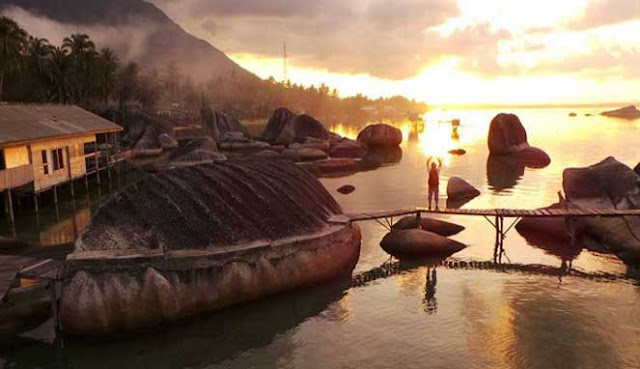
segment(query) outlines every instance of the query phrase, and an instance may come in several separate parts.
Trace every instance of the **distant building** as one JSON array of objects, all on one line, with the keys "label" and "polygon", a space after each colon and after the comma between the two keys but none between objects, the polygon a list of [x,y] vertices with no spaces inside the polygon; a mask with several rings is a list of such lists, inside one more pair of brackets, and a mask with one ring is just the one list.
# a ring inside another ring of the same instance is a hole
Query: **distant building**
[{"label": "distant building", "polygon": [[109,166],[115,159],[119,140],[118,135],[124,128],[90,112],[72,105],[0,103],[0,191],[18,188],[30,190],[35,194],[99,171],[101,166]]}]

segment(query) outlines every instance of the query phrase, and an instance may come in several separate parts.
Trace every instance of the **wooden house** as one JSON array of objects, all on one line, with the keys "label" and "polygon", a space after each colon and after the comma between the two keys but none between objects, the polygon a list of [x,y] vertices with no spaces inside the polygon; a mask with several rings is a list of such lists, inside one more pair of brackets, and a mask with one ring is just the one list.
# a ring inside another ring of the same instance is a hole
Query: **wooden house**
[{"label": "wooden house", "polygon": [[36,194],[82,177],[100,170],[100,166],[109,166],[113,161],[118,150],[118,135],[124,128],[90,112],[72,105],[0,103],[0,191],[8,190],[8,198],[11,202],[10,190],[17,188],[31,190]]}]

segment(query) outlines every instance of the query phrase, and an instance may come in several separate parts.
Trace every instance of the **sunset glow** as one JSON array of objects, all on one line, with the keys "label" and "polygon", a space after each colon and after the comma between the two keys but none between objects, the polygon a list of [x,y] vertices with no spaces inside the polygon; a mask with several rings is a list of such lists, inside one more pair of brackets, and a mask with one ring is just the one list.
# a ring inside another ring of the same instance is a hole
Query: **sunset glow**
[{"label": "sunset glow", "polygon": [[[344,46],[333,36],[321,36],[317,40],[310,38],[301,45],[302,37],[272,42],[268,49],[253,50],[249,47],[237,47],[232,39],[217,39],[225,35],[221,30],[212,36],[192,16],[185,17],[183,25],[191,31],[208,40],[227,48],[232,60],[264,78],[283,79],[282,41],[288,41],[288,77],[294,83],[313,85],[324,83],[339,90],[341,97],[360,93],[373,97],[402,95],[435,105],[464,104],[538,104],[632,102],[636,99],[635,92],[640,76],[633,70],[640,60],[640,39],[634,36],[640,32],[640,2],[634,0],[617,3],[615,8],[604,0],[536,1],[487,1],[457,0],[457,14],[437,24],[426,24],[408,36],[417,39],[413,49],[402,50],[406,62],[416,67],[404,78],[392,78],[393,73],[368,71],[369,61],[355,61],[352,66],[323,63],[322,53],[337,52]],[[378,37],[358,42],[383,43],[391,31]],[[387,69],[401,68],[404,62],[396,63],[390,58]],[[266,19],[256,16],[255,21],[268,23]],[[287,28],[287,19],[283,18],[281,27]],[[349,10],[366,14],[362,8]],[[319,50],[317,56],[310,50],[315,47]],[[358,71],[358,62],[363,67]]]}]

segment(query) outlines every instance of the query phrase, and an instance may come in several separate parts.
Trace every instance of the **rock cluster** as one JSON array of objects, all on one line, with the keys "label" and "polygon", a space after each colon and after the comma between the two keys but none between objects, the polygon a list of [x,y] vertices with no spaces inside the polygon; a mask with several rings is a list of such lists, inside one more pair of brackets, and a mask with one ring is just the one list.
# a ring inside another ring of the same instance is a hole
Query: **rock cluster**
[{"label": "rock cluster", "polygon": [[601,115],[609,117],[622,118],[620,119],[634,120],[640,118],[640,110],[637,109],[636,106],[629,106],[614,110],[602,112]]}]

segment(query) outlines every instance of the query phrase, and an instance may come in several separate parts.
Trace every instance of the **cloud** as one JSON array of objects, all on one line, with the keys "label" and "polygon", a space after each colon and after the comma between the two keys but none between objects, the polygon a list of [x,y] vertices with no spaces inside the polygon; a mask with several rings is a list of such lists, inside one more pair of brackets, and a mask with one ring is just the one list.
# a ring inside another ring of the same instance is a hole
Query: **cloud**
[{"label": "cloud", "polygon": [[60,46],[64,38],[76,33],[84,33],[89,35],[98,48],[109,47],[115,50],[122,61],[138,60],[146,51],[149,35],[155,31],[155,26],[147,22],[133,22],[129,25],[113,26],[74,24],[58,22],[46,17],[36,15],[17,7],[9,7],[2,10],[1,14],[14,20],[30,34],[37,37],[46,39],[53,45]]},{"label": "cloud", "polygon": [[163,9],[190,31],[208,40],[226,52],[232,54],[250,54],[276,58],[282,54],[282,43],[286,42],[291,62],[300,67],[325,69],[340,73],[364,73],[387,79],[405,79],[416,75],[426,66],[436,63],[448,55],[460,56],[472,69],[494,68],[498,40],[510,37],[508,32],[493,29],[486,23],[469,25],[446,35],[436,29],[448,20],[460,15],[456,0],[375,0],[359,1],[327,0],[305,1],[229,0],[216,1],[188,0],[179,4],[166,0],[155,0],[154,3]]},{"label": "cloud", "polygon": [[607,25],[619,23],[635,19],[640,19],[640,0],[590,0],[583,13],[579,17],[568,24],[571,29],[589,29]]}]

